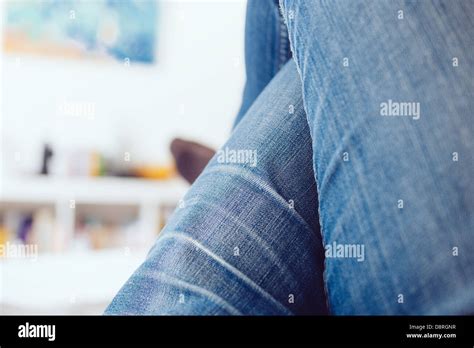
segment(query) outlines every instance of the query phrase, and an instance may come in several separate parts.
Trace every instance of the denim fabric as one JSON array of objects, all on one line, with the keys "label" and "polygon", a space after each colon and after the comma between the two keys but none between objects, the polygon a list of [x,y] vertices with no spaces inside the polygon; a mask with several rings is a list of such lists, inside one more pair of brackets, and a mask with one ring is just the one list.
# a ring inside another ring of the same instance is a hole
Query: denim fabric
[{"label": "denim fabric", "polygon": [[[247,163],[222,163],[218,153],[191,189],[162,232],[146,261],[128,281],[107,309],[105,314],[160,314],[221,315],[248,314],[270,315],[303,314],[326,314],[327,308],[323,279],[323,254],[317,214],[317,194],[311,162],[311,141],[303,107],[300,83],[294,62],[288,62],[291,56],[286,26],[280,14],[277,0],[249,0],[247,7],[246,32],[246,81],[241,108],[236,118],[232,137],[223,147],[223,151],[251,151],[257,156]],[[278,74],[287,61],[285,68]]]},{"label": "denim fabric", "polygon": [[[364,245],[365,259],[359,263],[355,258],[331,256],[326,258],[326,280],[331,313],[337,314],[451,314],[474,313],[474,186],[472,182],[474,144],[472,115],[474,108],[474,36],[474,1],[440,1],[282,0],[281,5],[289,30],[291,46],[303,86],[304,104],[313,141],[314,169],[318,185],[320,218],[324,245]],[[411,109],[404,102],[420,103],[418,116],[415,106]]]},{"label": "denim fabric", "polygon": [[245,32],[245,54],[246,82],[243,94],[241,107],[234,122],[234,127],[238,124],[258,96],[287,61],[291,58],[291,54],[287,28],[283,18],[280,14],[278,0],[248,0],[247,5]]},{"label": "denim fabric", "polygon": [[[262,85],[251,93],[231,137],[191,188],[182,205],[173,215],[144,263],[124,286],[108,308],[106,314],[326,314],[325,285],[330,312],[337,314],[461,314],[474,312],[474,255],[473,222],[474,187],[470,179],[473,172],[473,125],[470,118],[473,109],[473,21],[470,17],[474,6],[472,1],[441,1],[281,0],[281,6],[288,28],[293,58],[276,74],[275,65],[259,63],[270,83],[261,93]],[[226,153],[245,149],[256,155],[238,162]],[[278,50],[271,50],[272,62],[281,61]],[[323,240],[318,231],[318,204]],[[321,279],[325,255],[325,284]]]},{"label": "denim fabric", "polygon": [[145,261],[124,286],[108,308],[105,314],[154,314],[231,315],[235,314],[254,315],[321,314],[327,313],[322,277],[324,252],[318,227],[316,189],[311,159],[311,140],[302,101],[301,85],[294,62],[290,60],[276,76],[253,104],[234,131],[230,139],[223,147],[227,154],[234,150],[254,151],[255,157],[248,161],[243,157],[238,161],[218,153],[190,189],[179,208],[173,214]]}]

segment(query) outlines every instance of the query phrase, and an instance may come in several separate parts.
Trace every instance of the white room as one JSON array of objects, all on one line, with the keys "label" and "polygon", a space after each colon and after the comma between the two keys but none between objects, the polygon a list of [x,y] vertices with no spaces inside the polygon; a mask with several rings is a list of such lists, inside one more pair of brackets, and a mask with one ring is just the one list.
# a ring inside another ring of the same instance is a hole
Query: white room
[{"label": "white room", "polygon": [[[0,242],[7,257],[0,257],[0,312],[12,314],[31,313],[100,314],[117,291],[143,259],[167,217],[187,190],[188,184],[178,178],[169,148],[172,139],[178,137],[194,140],[214,148],[221,146],[230,134],[233,120],[238,111],[245,77],[243,60],[244,48],[245,1],[180,1],[165,0],[156,2],[154,20],[153,62],[143,62],[109,56],[99,49],[92,54],[77,56],[66,49],[59,52],[47,45],[30,47],[11,39],[7,32],[9,25],[5,12],[13,2],[2,3],[3,28],[1,62],[1,151]],[[104,40],[114,40],[113,14],[101,12],[105,19]],[[79,20],[82,13],[80,8],[64,12],[69,21]],[[47,31],[54,27],[54,23],[39,23]],[[30,250],[24,249],[29,243],[38,248]],[[45,151],[52,152],[46,158]]]}]

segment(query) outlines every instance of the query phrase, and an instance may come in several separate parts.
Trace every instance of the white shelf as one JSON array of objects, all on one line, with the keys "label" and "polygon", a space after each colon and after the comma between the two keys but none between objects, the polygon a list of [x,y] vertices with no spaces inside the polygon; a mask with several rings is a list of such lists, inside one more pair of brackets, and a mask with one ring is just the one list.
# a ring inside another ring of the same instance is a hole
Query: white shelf
[{"label": "white shelf", "polygon": [[[63,178],[34,176],[36,177],[2,178],[0,185],[0,201],[2,209],[16,209],[17,205],[48,205],[54,209],[56,218],[55,224],[65,238],[65,252],[56,254],[39,254],[37,260],[27,259],[0,259],[0,314],[101,314],[107,305],[132,273],[143,261],[156,236],[160,204],[176,204],[185,194],[189,185],[181,180],[158,181],[123,178],[100,177],[96,178]],[[131,250],[126,246],[114,250],[88,251],[79,252],[72,250],[70,242],[74,235],[76,207],[82,204],[105,205],[110,211],[119,205],[138,206],[138,224],[136,233],[140,233],[147,242],[139,249]],[[69,203],[74,199],[74,209]]]},{"label": "white shelf", "polygon": [[126,178],[100,177],[69,178],[30,176],[32,177],[8,178],[3,177],[0,183],[0,202],[4,207],[10,204],[49,204],[54,206],[57,226],[63,236],[66,246],[73,239],[74,231],[76,206],[82,204],[92,204],[109,206],[126,205],[136,205],[138,209],[138,215],[139,227],[136,232],[150,239],[154,238],[157,229],[159,213],[158,208],[160,204],[177,204],[189,188],[187,183],[179,179],[160,181]]},{"label": "white shelf", "polygon": [[99,177],[69,178],[46,177],[37,176],[33,177],[2,178],[0,189],[0,202],[37,203],[48,203],[55,204],[59,202],[68,202],[73,199],[76,204],[125,204],[130,205],[157,204],[169,202],[177,202],[185,193],[188,186],[183,180],[175,179],[166,181],[148,180],[129,178]]}]

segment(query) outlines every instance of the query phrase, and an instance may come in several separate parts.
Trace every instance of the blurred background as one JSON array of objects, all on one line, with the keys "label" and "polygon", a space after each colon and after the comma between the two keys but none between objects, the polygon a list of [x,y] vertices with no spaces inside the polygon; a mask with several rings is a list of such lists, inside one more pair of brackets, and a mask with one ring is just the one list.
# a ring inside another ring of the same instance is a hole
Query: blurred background
[{"label": "blurred background", "polygon": [[1,145],[0,192],[0,314],[100,314],[133,271],[143,260],[153,241],[189,186],[178,177],[168,146],[174,137],[188,138],[216,148],[226,140],[239,107],[244,80],[244,39],[245,1],[163,0],[23,0],[0,2],[0,13],[2,33],[0,41],[0,123]]}]

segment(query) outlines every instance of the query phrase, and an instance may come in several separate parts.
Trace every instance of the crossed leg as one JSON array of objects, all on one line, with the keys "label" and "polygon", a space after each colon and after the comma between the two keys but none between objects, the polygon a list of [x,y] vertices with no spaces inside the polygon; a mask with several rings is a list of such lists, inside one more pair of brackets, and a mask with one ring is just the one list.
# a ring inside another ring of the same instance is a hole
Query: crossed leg
[{"label": "crossed leg", "polygon": [[322,274],[324,253],[318,226],[316,187],[311,159],[311,140],[303,105],[300,83],[294,62],[289,61],[255,101],[234,131],[229,140],[212,160],[184,198],[183,204],[172,216],[145,261],[124,286],[107,309],[105,314],[188,314],[192,315],[217,314],[271,315],[294,314],[323,314],[327,312]]}]

